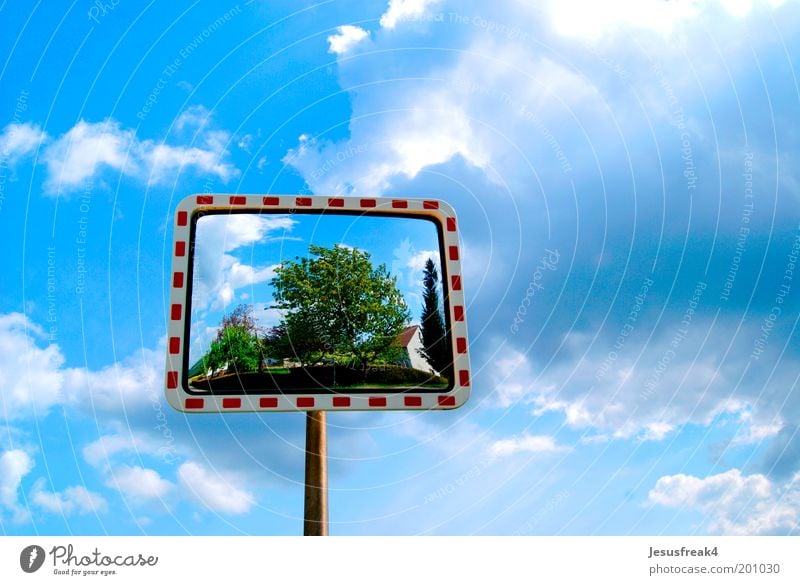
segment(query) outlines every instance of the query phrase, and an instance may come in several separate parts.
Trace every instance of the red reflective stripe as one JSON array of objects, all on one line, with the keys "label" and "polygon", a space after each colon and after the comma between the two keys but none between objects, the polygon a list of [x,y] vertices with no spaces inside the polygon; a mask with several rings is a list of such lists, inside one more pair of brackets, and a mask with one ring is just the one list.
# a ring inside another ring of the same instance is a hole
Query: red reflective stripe
[{"label": "red reflective stripe", "polygon": [[467,342],[466,338],[460,337],[456,339],[456,345],[458,354],[459,353],[466,353],[467,349]]},{"label": "red reflective stripe", "polygon": [[422,398],[418,396],[405,396],[404,399],[404,405],[410,407],[420,407],[422,404]]},{"label": "red reflective stripe", "polygon": [[246,197],[242,196],[230,196],[230,197],[229,201],[231,205],[244,205],[246,202]]},{"label": "red reflective stripe", "polygon": [[369,407],[385,407],[387,403],[387,399],[384,397],[369,397]]},{"label": "red reflective stripe", "polygon": [[180,341],[181,343],[180,337],[171,337],[169,341],[169,350],[170,354],[178,354],[180,350]]},{"label": "red reflective stripe", "polygon": [[456,275],[455,275],[451,277],[451,285],[453,290],[461,290],[461,277]]},{"label": "red reflective stripe", "polygon": [[334,407],[349,407],[351,403],[350,397],[337,396],[333,398],[333,403],[332,401]]},{"label": "red reflective stripe", "polygon": [[405,200],[393,200],[392,203],[392,207],[395,208],[399,208],[404,209],[408,207],[408,202]]},{"label": "red reflective stripe", "polygon": [[259,403],[260,407],[265,408],[273,408],[277,407],[278,403],[278,399],[274,397],[264,397],[266,398],[261,398]]},{"label": "red reflective stripe", "polygon": [[209,204],[213,204],[213,196],[207,195],[201,195],[197,197],[197,204],[200,205]]},{"label": "red reflective stripe", "polygon": [[262,201],[263,205],[279,205],[279,197],[269,196],[265,197],[264,196]]},{"label": "red reflective stripe", "polygon": [[182,241],[179,241],[175,243],[175,256],[181,257],[185,255],[186,249],[186,242]]},{"label": "red reflective stripe", "polygon": [[457,246],[450,246],[449,249],[449,257],[451,261],[457,261],[459,258],[458,250]]},{"label": "red reflective stripe", "polygon": [[299,207],[307,207],[312,205],[312,199],[309,197],[297,197],[296,200],[296,205]]},{"label": "red reflective stripe", "polygon": [[363,208],[371,208],[376,207],[377,203],[378,202],[374,199],[361,199],[360,202],[360,206]]},{"label": "red reflective stripe", "polygon": [[464,319],[464,307],[462,306],[455,306],[453,307],[454,319],[457,321],[463,321]]},{"label": "red reflective stripe", "polygon": [[296,403],[297,407],[304,408],[313,407],[315,403],[314,397],[298,397]]},{"label": "red reflective stripe", "polygon": [[200,398],[189,398],[185,400],[185,409],[199,409],[203,408],[204,404],[204,399]]},{"label": "red reflective stripe", "polygon": [[241,408],[241,398],[224,398],[222,402],[223,408]]},{"label": "red reflective stripe", "polygon": [[441,406],[455,406],[455,397],[453,396],[439,396],[438,399],[438,404]]},{"label": "red reflective stripe", "polygon": [[182,309],[182,305],[178,304],[172,304],[171,309],[171,319],[174,320],[180,320],[181,318]]},{"label": "red reflective stripe", "polygon": [[423,202],[423,209],[438,209],[439,205],[438,201],[431,200],[427,200]]},{"label": "red reflective stripe", "polygon": [[459,373],[459,381],[461,386],[469,386],[470,384],[470,380],[469,371],[467,370],[460,370]]},{"label": "red reflective stripe", "polygon": [[188,213],[185,211],[179,211],[177,215],[177,225],[180,226],[186,226],[188,223]]},{"label": "red reflective stripe", "polygon": [[178,371],[168,371],[167,374],[167,388],[173,389],[177,388],[178,384]]},{"label": "red reflective stripe", "polygon": [[175,272],[173,275],[173,287],[176,288],[182,288],[184,283],[184,273],[182,272]]},{"label": "red reflective stripe", "polygon": [[328,206],[333,207],[343,207],[344,205],[344,199],[340,198],[329,198],[328,201]]},{"label": "red reflective stripe", "polygon": [[446,222],[447,231],[456,231],[456,219],[452,217],[447,217]]}]

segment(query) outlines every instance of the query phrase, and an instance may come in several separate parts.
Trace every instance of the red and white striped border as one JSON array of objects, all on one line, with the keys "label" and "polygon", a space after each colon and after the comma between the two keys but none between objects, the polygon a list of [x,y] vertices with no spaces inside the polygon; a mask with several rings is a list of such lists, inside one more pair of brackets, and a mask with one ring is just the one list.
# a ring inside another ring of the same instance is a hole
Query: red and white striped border
[{"label": "red and white striped border", "polygon": [[[461,276],[461,252],[458,239],[457,220],[453,209],[445,202],[433,199],[417,199],[264,195],[201,194],[189,196],[178,204],[175,216],[173,252],[165,380],[166,396],[170,405],[179,411],[192,412],[228,412],[338,410],[420,410],[457,408],[467,401],[470,390],[470,373],[464,297]],[[348,211],[358,214],[378,213],[428,217],[441,224],[445,257],[441,259],[448,278],[451,343],[455,375],[454,388],[448,392],[349,394],[270,395],[200,395],[188,393],[182,383],[183,353],[189,349],[184,339],[189,286],[187,282],[192,216],[198,212],[210,210],[234,211],[238,210],[269,211],[288,214],[293,210]]]}]

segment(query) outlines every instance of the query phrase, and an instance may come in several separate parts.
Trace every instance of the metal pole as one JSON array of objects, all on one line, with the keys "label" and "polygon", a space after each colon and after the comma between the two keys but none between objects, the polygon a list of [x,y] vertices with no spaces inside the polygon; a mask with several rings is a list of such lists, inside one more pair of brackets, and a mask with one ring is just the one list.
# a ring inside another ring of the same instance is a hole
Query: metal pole
[{"label": "metal pole", "polygon": [[327,463],[326,418],[325,411],[310,411],[307,413],[305,479],[304,524],[304,536],[328,536]]}]

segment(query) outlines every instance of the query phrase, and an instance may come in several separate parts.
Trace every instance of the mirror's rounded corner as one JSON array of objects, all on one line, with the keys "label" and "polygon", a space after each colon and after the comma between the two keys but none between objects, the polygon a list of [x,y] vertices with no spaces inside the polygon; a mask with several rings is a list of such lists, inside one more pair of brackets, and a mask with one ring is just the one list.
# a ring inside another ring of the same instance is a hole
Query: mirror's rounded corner
[{"label": "mirror's rounded corner", "polygon": [[176,207],[176,211],[184,211],[188,210],[190,211],[197,207],[197,202],[198,198],[204,195],[200,193],[192,193],[182,198],[178,203]]},{"label": "mirror's rounded corner", "polygon": [[185,394],[181,389],[175,389],[165,388],[165,396],[168,404],[175,410],[181,412],[186,412],[184,405],[183,398]]},{"label": "mirror's rounded corner", "polygon": [[438,204],[438,209],[441,214],[446,217],[450,217],[455,218],[456,214],[455,210],[447,201],[437,198],[436,200]]}]

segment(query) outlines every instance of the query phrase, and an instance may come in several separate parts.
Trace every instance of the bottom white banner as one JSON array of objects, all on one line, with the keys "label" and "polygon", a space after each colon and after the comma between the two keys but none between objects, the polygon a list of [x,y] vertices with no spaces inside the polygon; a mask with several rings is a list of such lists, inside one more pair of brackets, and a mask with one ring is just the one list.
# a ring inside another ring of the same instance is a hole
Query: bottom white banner
[{"label": "bottom white banner", "polygon": [[792,537],[346,537],[312,538],[290,537],[57,537],[35,536],[0,538],[0,584],[59,582],[88,583],[163,583],[194,578],[201,584],[219,577],[243,583],[284,581],[294,583],[320,577],[349,585],[454,582],[503,584],[508,583],[596,582],[621,584],[662,583],[752,583],[765,584],[800,583],[799,541]]}]

